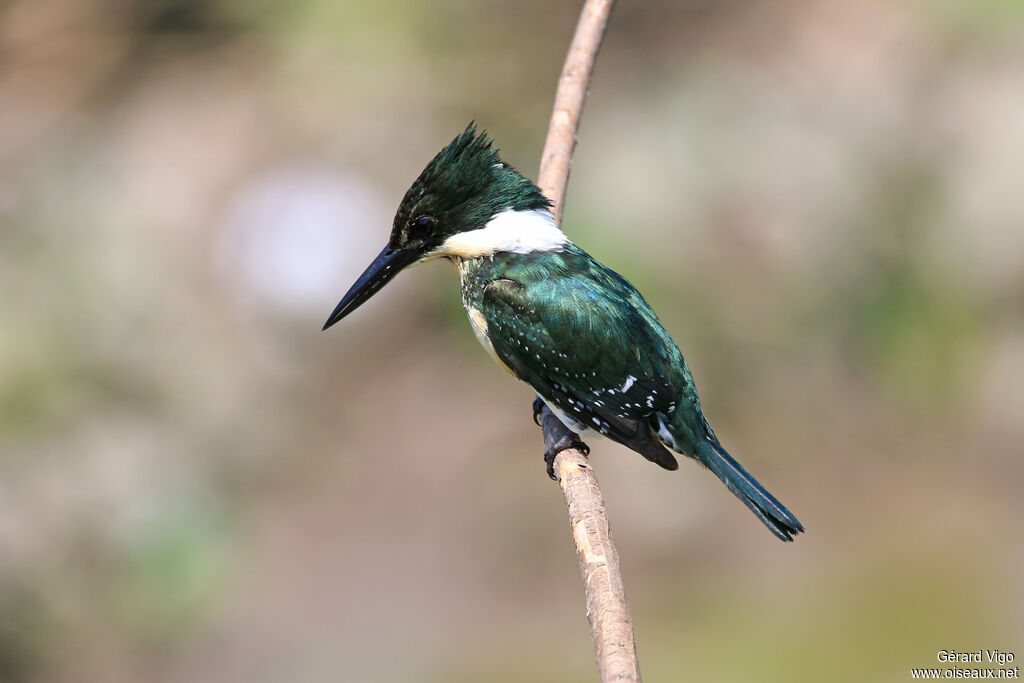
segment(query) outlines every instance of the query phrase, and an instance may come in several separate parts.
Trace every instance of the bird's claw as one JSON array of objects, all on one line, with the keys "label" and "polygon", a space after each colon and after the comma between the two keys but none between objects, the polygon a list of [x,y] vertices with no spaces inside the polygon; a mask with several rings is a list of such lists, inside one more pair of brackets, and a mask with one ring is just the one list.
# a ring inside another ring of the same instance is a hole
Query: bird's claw
[{"label": "bird's claw", "polygon": [[546,404],[543,401],[540,397],[536,397],[533,403],[533,420],[537,426],[542,426],[541,417],[541,413]]},{"label": "bird's claw", "polygon": [[580,439],[578,435],[562,423],[550,410],[541,398],[537,397],[533,404],[533,416],[535,423],[542,427],[545,446],[544,459],[548,476],[553,480],[558,480],[554,470],[554,461],[559,452],[569,449],[575,449],[589,457],[590,448]]},{"label": "bird's claw", "polygon": [[554,471],[554,459],[557,454],[545,452],[544,455],[544,460],[546,464],[546,472],[550,479],[554,481],[558,481],[558,477],[556,475]]},{"label": "bird's claw", "polygon": [[544,454],[544,460],[546,464],[546,470],[550,480],[559,481],[554,471],[554,461],[557,455],[564,450],[575,449],[579,451],[585,456],[589,456],[590,452],[589,446],[579,439],[577,435],[571,431],[567,431],[554,443],[550,447]]}]

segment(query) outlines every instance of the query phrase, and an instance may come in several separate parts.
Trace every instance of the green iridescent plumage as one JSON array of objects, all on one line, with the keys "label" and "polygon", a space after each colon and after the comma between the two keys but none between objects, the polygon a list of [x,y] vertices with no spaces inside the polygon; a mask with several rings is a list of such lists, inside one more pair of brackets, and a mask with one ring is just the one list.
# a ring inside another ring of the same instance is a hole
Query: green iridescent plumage
[{"label": "green iridescent plumage", "polygon": [[535,391],[554,413],[576,431],[593,430],[630,448],[669,470],[679,466],[670,450],[693,458],[710,469],[778,538],[788,541],[804,527],[724,450],[704,416],[690,370],[675,343],[641,294],[625,279],[570,242],[552,222],[547,201],[532,182],[502,162],[488,138],[471,125],[430,162],[406,194],[396,214],[389,244],[339,303],[325,325],[325,330],[364,302],[406,265],[442,257],[456,263],[460,274],[463,301],[476,334],[495,358]]},{"label": "green iridescent plumage", "polygon": [[440,229],[429,236],[434,241],[469,228],[482,226],[496,214],[513,207],[521,209],[547,209],[551,203],[531,181],[503,162],[486,134],[479,132],[472,122],[468,127],[431,160],[406,193],[395,216],[390,243],[394,248],[418,239],[409,230],[410,223],[418,216],[433,216]]},{"label": "green iridescent plumage", "polygon": [[[692,378],[679,350],[643,297],[624,279],[572,244],[558,253],[498,254],[492,259],[464,266],[463,295],[467,306],[483,312],[495,352],[520,378],[532,386],[578,428],[590,428],[636,449],[649,459],[671,470],[677,467],[675,459],[653,436],[648,422],[654,412],[669,415],[681,408],[690,420],[700,422],[700,408]],[[695,440],[688,449],[695,453]]]}]

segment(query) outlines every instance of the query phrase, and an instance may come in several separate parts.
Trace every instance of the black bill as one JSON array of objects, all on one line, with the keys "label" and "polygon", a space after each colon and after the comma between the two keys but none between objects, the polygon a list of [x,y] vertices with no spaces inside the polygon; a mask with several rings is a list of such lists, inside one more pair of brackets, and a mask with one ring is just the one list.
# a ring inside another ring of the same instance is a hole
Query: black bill
[{"label": "black bill", "polygon": [[418,255],[415,251],[394,250],[386,246],[363,273],[338,304],[324,325],[323,330],[327,329],[349,314],[374,295],[401,270],[415,261]]}]

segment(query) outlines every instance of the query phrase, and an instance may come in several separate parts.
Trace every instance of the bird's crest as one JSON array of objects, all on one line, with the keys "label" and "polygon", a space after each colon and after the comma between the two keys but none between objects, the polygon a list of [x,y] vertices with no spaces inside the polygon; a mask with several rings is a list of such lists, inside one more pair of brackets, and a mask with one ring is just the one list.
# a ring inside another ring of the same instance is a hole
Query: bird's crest
[{"label": "bird's crest", "polygon": [[395,217],[393,237],[419,215],[436,216],[449,234],[481,227],[497,214],[508,209],[521,210],[547,209],[550,204],[533,182],[502,161],[489,136],[472,122],[465,129],[445,146],[427,165],[406,193]]}]

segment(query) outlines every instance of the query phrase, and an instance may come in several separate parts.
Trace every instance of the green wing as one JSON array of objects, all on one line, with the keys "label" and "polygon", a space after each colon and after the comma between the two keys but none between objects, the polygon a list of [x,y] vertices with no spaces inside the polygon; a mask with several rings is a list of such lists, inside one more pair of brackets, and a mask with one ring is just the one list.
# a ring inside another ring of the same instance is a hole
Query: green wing
[{"label": "green wing", "polygon": [[[480,303],[495,353],[525,382],[577,424],[569,426],[594,429],[672,470],[677,466],[674,458],[657,442],[658,414],[666,415],[679,408],[699,410],[695,389],[679,350],[642,297],[625,279],[581,253],[563,256],[538,279],[534,268],[531,277],[516,278],[516,269],[506,267],[503,278],[487,283]],[[565,262],[568,258],[586,259],[582,262]]]}]

